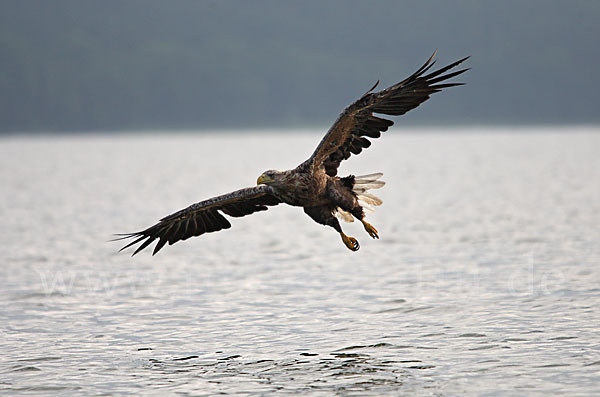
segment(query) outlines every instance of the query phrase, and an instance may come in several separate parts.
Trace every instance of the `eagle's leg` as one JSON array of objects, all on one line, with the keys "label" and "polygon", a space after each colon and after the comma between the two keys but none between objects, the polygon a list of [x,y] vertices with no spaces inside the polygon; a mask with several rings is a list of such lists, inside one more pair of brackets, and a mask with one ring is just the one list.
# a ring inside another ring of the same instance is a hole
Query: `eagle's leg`
[{"label": "eagle's leg", "polygon": [[340,230],[340,234],[343,242],[349,250],[356,251],[360,248],[360,246],[357,240],[353,237],[348,236],[341,231]]},{"label": "eagle's leg", "polygon": [[369,223],[365,221],[365,214],[363,209],[360,205],[356,204],[356,206],[350,211],[355,218],[359,219],[367,233],[374,239],[379,239],[379,237],[377,229]]},{"label": "eagle's leg", "polygon": [[367,222],[365,220],[365,214],[363,208],[360,204],[356,193],[352,191],[355,183],[355,177],[351,175],[332,183],[328,187],[327,192],[328,198],[340,208],[345,211],[351,213],[356,219],[360,220],[368,234],[374,239],[379,239],[379,237],[377,229]]},{"label": "eagle's leg", "polygon": [[365,229],[370,236],[374,239],[379,239],[379,237],[377,229],[370,224],[364,220],[364,216],[363,218],[359,220],[361,221]]},{"label": "eagle's leg", "polygon": [[312,218],[316,222],[333,228],[339,233],[341,237],[343,242],[347,248],[353,251],[356,251],[361,247],[357,240],[353,237],[347,236],[342,230],[338,220],[333,214],[333,209],[336,207],[326,206],[318,206],[316,207],[304,207],[304,212]]}]

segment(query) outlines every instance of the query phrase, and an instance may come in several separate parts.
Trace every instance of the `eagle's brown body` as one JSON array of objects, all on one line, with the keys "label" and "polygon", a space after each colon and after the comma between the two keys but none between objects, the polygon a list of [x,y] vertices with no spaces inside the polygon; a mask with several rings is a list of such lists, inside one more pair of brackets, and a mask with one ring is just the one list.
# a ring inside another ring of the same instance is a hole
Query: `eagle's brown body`
[{"label": "eagle's brown body", "polygon": [[374,174],[357,177],[352,176],[342,177],[336,176],[340,162],[372,145],[369,139],[377,138],[392,125],[392,121],[375,116],[375,113],[398,116],[416,107],[441,89],[458,85],[463,83],[440,83],[462,73],[468,69],[445,73],[468,58],[462,59],[438,70],[425,75],[434,63],[434,55],[415,73],[401,82],[379,92],[372,92],[377,85],[343,111],[324,137],[310,158],[294,169],[286,171],[265,171],[258,179],[257,186],[243,189],[194,204],[162,219],[157,224],[139,232],[121,235],[119,239],[134,238],[125,248],[141,242],[134,255],[158,239],[153,255],[167,243],[171,244],[191,237],[232,227],[224,215],[241,217],[281,203],[303,207],[305,213],[318,223],[332,227],[339,233],[345,245],[354,252],[359,249],[358,240],[344,234],[336,216],[351,222],[355,218],[362,222],[370,237],[379,238],[377,230],[364,220],[363,206],[380,205],[382,201],[367,191],[381,187],[384,183],[378,180],[382,174]]}]

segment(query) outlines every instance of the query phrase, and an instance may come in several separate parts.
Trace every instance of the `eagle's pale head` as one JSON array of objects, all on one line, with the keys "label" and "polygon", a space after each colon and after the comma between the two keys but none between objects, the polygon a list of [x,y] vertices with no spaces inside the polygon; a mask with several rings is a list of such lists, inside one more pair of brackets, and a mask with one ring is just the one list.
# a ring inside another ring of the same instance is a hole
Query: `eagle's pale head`
[{"label": "eagle's pale head", "polygon": [[281,182],[281,178],[284,173],[280,171],[274,170],[269,170],[264,172],[258,177],[257,181],[257,185],[263,184],[270,185],[277,185]]}]

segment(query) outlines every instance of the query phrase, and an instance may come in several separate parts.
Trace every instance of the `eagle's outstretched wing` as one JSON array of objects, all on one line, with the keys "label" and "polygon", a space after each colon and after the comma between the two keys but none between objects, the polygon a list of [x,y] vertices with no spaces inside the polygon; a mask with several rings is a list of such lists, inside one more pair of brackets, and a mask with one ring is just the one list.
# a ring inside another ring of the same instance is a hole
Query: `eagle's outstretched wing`
[{"label": "eagle's outstretched wing", "polygon": [[133,233],[119,234],[117,240],[132,238],[136,239],[124,246],[121,251],[135,244],[143,242],[133,253],[132,256],[148,246],[155,240],[159,239],[153,251],[154,256],[167,242],[171,245],[178,241],[203,234],[230,228],[232,224],[222,215],[225,214],[234,217],[241,217],[259,211],[267,210],[269,206],[277,205],[282,202],[274,195],[270,186],[264,185],[242,189],[193,204],[186,208],[163,218],[156,224],[144,230]]},{"label": "eagle's outstretched wing", "polygon": [[321,166],[325,167],[325,172],[331,176],[335,176],[340,163],[351,155],[360,153],[362,149],[368,147],[372,144],[367,138],[377,138],[393,124],[393,122],[373,115],[375,113],[397,116],[404,114],[428,99],[430,95],[444,88],[460,85],[464,83],[440,83],[464,72],[469,69],[464,69],[448,73],[447,72],[470,57],[467,57],[426,75],[425,74],[435,63],[435,52],[424,65],[408,78],[384,90],[377,92],[372,92],[376,85],[359,99],[345,109],[324,137],[306,164],[314,170]]}]

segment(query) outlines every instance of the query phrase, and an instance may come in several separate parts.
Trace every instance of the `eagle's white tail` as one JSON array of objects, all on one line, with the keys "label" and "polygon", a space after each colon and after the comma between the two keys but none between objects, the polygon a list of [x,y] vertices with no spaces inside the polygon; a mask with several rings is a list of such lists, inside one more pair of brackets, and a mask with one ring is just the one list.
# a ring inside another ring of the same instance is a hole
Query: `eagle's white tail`
[{"label": "eagle's white tail", "polygon": [[[375,173],[367,175],[355,176],[353,190],[356,194],[359,202],[363,209],[370,212],[375,212],[375,207],[381,205],[383,202],[379,197],[367,192],[372,189],[378,189],[384,186],[386,182],[378,180],[383,176],[383,173]],[[338,207],[335,212],[335,215],[339,218],[347,222],[353,222],[354,218],[349,212],[345,211]]]}]

